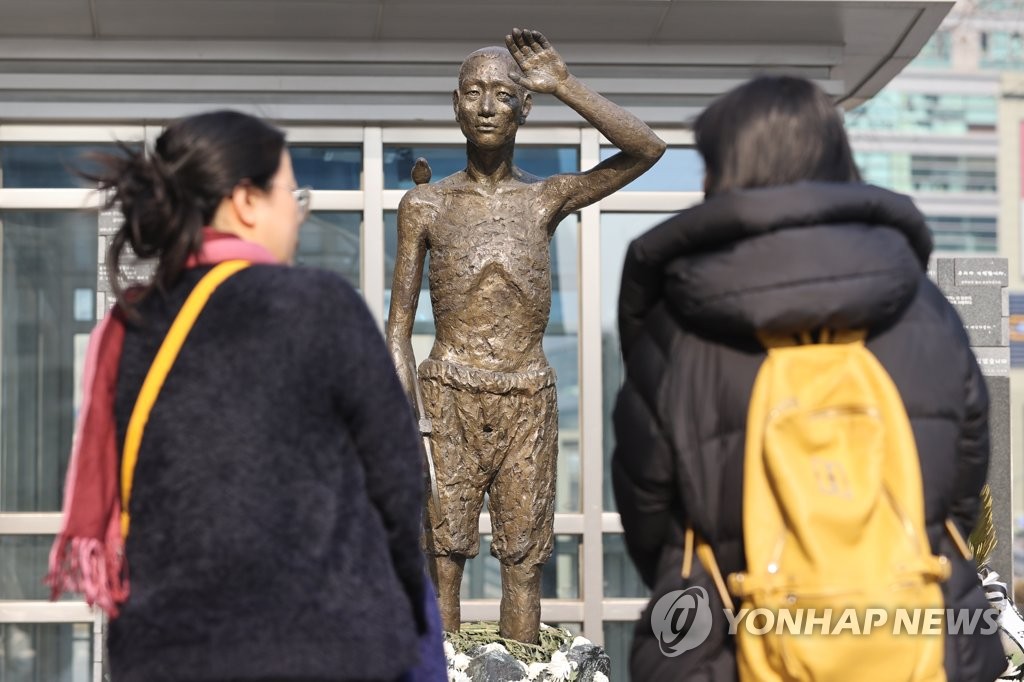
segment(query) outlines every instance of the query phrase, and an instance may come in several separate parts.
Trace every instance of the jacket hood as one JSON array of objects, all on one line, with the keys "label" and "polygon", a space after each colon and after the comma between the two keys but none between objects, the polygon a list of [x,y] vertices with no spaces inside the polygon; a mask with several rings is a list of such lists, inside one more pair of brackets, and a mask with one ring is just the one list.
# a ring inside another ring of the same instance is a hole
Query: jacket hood
[{"label": "jacket hood", "polygon": [[713,335],[751,335],[757,331],[791,333],[825,327],[844,329],[879,326],[896,317],[913,298],[933,247],[926,221],[909,197],[868,185],[845,183],[801,183],[792,185],[724,193],[680,213],[633,240],[627,253],[619,304],[619,323],[624,353],[641,328],[646,315],[662,301],[692,328]]}]

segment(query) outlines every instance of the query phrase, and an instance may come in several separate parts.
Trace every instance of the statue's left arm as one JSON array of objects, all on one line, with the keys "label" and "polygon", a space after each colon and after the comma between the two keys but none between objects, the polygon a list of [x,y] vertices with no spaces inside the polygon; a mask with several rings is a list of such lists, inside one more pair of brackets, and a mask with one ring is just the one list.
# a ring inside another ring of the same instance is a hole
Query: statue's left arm
[{"label": "statue's left arm", "polygon": [[547,183],[565,200],[558,213],[564,216],[602,199],[626,185],[651,168],[664,153],[667,145],[649,127],[632,114],[594,91],[571,74],[560,56],[542,34],[536,31],[514,29],[512,35],[506,36],[506,45],[524,74],[509,74],[520,85],[532,91],[552,94],[579,113],[621,151],[586,172],[553,176]]}]

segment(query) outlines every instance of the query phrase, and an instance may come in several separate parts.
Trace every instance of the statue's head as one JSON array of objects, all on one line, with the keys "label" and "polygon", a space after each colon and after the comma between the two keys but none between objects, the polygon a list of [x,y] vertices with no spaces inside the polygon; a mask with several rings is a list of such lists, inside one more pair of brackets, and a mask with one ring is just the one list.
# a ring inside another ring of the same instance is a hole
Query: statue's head
[{"label": "statue's head", "polygon": [[499,148],[514,139],[519,126],[524,123],[532,105],[532,100],[528,91],[511,79],[510,73],[521,74],[520,68],[505,47],[486,47],[471,53],[462,64],[459,73],[458,87],[453,93],[453,105],[456,119],[466,137],[472,144],[484,148]]}]

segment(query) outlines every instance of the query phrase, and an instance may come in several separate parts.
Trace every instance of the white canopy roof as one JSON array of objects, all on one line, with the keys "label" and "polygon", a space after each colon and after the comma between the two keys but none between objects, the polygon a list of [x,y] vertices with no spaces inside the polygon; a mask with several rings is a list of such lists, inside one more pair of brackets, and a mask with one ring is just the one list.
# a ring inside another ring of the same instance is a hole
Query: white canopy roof
[{"label": "white canopy roof", "polygon": [[[662,125],[683,124],[712,98],[757,73],[786,71],[813,78],[847,108],[870,98],[916,55],[951,7],[952,1],[908,0],[527,0],[500,3],[493,0],[0,0],[0,121],[164,119],[212,106],[234,106],[284,121],[365,122],[450,122],[450,96],[458,65],[467,53],[486,44],[498,44],[514,25],[543,31],[563,54],[574,73],[645,120]],[[575,113],[546,96],[537,100],[531,124],[579,121]]]}]

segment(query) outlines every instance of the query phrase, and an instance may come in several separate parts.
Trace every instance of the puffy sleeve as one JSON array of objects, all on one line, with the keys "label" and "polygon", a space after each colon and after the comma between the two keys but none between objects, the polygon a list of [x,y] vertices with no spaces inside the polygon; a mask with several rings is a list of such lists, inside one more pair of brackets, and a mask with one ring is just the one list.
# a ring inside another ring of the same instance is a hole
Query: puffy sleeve
[{"label": "puffy sleeve", "polygon": [[636,339],[638,347],[626,362],[626,378],[618,396],[613,416],[615,439],[611,468],[614,494],[623,526],[627,549],[643,581],[652,588],[657,577],[657,565],[674,516],[679,515],[679,505],[675,503],[675,461],[671,447],[653,406],[655,397],[651,383],[659,372],[656,366],[658,353],[645,335],[640,334]]}]

